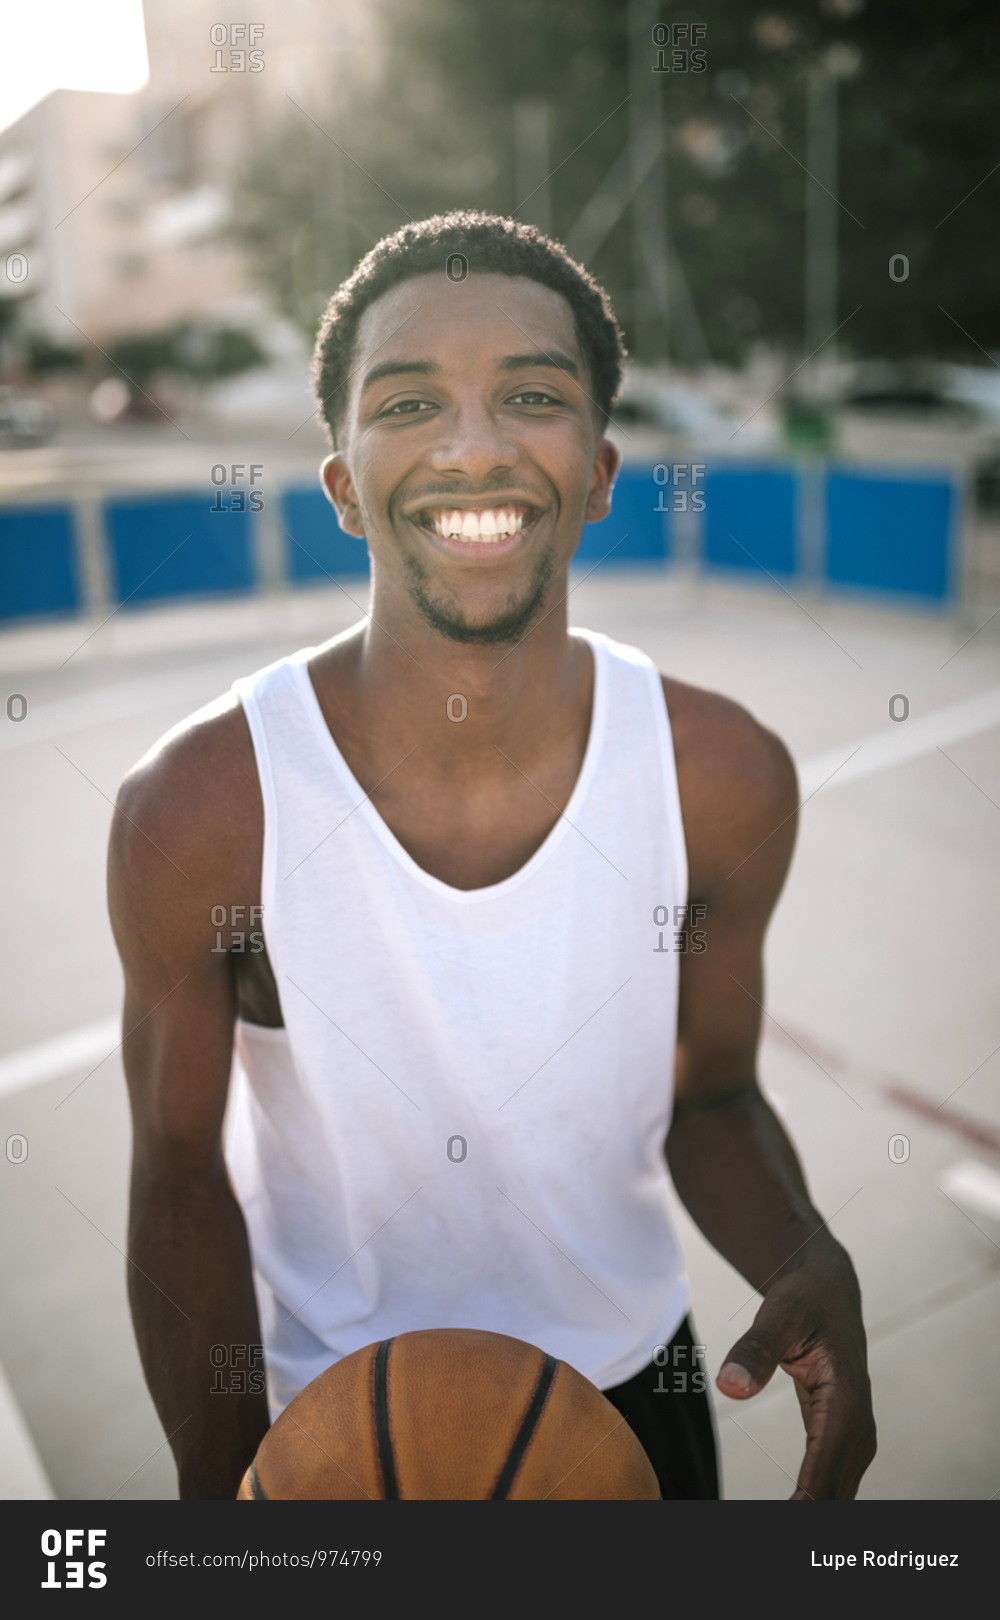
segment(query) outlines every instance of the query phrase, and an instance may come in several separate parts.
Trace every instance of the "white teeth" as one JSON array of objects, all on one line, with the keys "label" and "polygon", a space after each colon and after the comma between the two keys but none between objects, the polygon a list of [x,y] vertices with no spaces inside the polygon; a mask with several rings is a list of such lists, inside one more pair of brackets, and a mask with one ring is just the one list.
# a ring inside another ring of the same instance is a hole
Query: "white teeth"
[{"label": "white teeth", "polygon": [[438,511],[432,515],[432,526],[437,533],[445,537],[490,542],[518,533],[524,526],[525,518],[512,509],[489,509],[466,511],[456,509],[449,511]]}]

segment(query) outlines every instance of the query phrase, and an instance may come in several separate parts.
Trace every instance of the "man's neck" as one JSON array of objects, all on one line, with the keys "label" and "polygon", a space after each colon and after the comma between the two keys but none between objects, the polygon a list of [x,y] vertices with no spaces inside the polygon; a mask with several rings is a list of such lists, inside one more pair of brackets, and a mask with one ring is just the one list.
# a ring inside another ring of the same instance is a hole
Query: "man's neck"
[{"label": "man's neck", "polygon": [[569,634],[565,577],[554,579],[536,618],[517,641],[492,644],[456,641],[429,627],[416,610],[400,612],[373,590],[372,613],[363,633],[334,644],[317,669],[321,700],[327,691],[330,709],[344,717],[354,736],[375,738],[403,749],[419,742],[423,765],[445,775],[493,775],[511,769],[502,756],[529,765],[579,732],[589,714],[592,683],[590,650]]}]

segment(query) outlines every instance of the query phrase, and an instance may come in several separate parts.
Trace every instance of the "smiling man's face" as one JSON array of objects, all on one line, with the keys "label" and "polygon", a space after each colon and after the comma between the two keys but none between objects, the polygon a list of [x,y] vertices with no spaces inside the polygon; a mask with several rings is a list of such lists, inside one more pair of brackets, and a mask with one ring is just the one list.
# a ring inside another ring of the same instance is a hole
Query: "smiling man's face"
[{"label": "smiling man's face", "polygon": [[450,640],[482,644],[516,641],[556,601],[585,523],[607,515],[619,452],[600,434],[588,366],[578,341],[572,308],[559,293],[528,278],[473,272],[462,282],[450,282],[442,272],[405,279],[367,308],[359,325],[342,425],[343,449],[326,459],[321,476],[346,532],[366,537],[372,551],[376,596],[391,605],[402,590],[427,624]]}]

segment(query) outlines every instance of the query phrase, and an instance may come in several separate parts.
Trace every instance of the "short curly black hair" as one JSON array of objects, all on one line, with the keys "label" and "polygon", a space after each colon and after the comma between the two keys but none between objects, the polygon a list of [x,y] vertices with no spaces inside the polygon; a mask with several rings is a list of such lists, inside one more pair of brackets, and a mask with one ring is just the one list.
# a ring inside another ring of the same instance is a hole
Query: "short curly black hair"
[{"label": "short curly black hair", "polygon": [[322,318],[314,347],[312,377],[314,391],[334,449],[347,402],[346,393],[358,325],[365,309],[390,288],[410,277],[437,271],[456,280],[457,254],[465,259],[469,272],[491,272],[530,278],[562,294],[573,310],[580,345],[589,367],[592,393],[603,430],[620,389],[626,349],[607,292],[560,244],[531,225],[511,218],[477,211],[460,210],[410,223],[376,243],[332,296]]}]

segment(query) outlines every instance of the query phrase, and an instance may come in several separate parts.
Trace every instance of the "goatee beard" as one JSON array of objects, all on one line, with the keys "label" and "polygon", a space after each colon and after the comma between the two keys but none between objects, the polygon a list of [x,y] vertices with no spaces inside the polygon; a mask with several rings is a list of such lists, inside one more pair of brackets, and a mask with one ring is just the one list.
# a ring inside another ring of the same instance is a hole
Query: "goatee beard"
[{"label": "goatee beard", "polygon": [[521,601],[511,595],[503,609],[487,622],[472,623],[460,609],[432,600],[425,587],[427,575],[417,559],[407,558],[405,563],[411,598],[426,623],[435,631],[448,639],[465,644],[496,645],[518,642],[530,628],[540,609],[554,569],[549,554],[543,554],[539,559],[529,590]]}]

